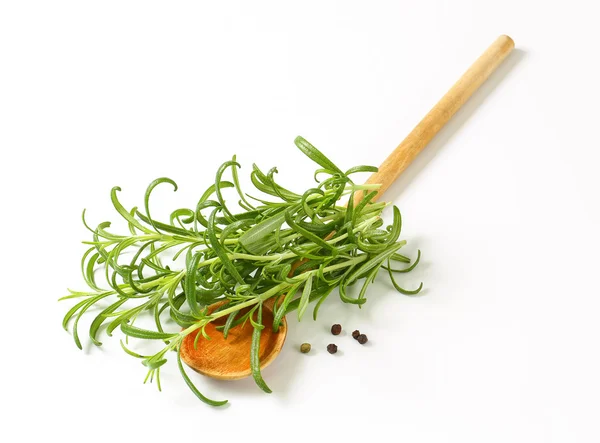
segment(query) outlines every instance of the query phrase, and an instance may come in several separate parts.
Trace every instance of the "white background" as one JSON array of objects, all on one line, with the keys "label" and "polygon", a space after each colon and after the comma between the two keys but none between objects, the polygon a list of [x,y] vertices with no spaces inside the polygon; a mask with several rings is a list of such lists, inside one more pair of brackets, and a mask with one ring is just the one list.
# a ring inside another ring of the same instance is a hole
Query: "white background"
[{"label": "white background", "polygon": [[[592,1],[318,1],[255,1],[250,2],[6,1],[0,7],[0,91],[2,323],[2,441],[99,441],[253,441],[306,439],[342,442],[389,440],[415,442],[599,442],[600,338],[598,156],[599,49],[598,12]],[[111,187],[119,184],[126,207],[141,204],[145,186],[156,177],[169,176],[179,183],[178,193],[159,188],[154,202],[166,210],[194,203],[220,163],[237,153],[246,176],[253,161],[266,169],[277,165],[283,183],[300,190],[311,185],[313,165],[293,147],[294,136],[303,135],[344,168],[359,164],[379,164],[486,47],[501,33],[513,37],[518,48],[385,195],[402,209],[407,252],[423,251],[422,265],[402,280],[409,287],[425,281],[423,297],[413,299],[395,293],[384,278],[369,290],[369,301],[361,311],[331,296],[316,324],[308,317],[299,325],[292,316],[285,351],[263,374],[275,393],[266,396],[249,380],[219,383],[194,374],[194,379],[207,396],[230,399],[230,406],[218,410],[199,403],[180,379],[173,359],[163,370],[163,392],[142,383],[145,368],[118,349],[118,335],[99,349],[89,346],[83,326],[84,352],[79,351],[59,324],[69,304],[56,302],[68,287],[84,288],[78,269],[86,232],[80,222],[80,210],[87,207],[91,223],[117,219],[108,199]],[[370,335],[370,343],[362,348],[347,335],[355,327]],[[334,321],[342,323],[346,334],[333,339],[327,330]],[[314,351],[306,357],[296,350],[301,342],[311,341]],[[338,342],[338,356],[326,354],[325,345]]]}]

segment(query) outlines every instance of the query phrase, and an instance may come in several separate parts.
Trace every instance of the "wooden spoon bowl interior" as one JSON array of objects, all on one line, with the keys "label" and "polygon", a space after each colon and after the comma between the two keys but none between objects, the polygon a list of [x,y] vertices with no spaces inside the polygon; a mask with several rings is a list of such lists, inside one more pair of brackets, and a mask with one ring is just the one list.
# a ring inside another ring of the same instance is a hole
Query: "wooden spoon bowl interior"
[{"label": "wooden spoon bowl interior", "polygon": [[[195,349],[194,342],[199,331],[192,333],[185,337],[181,345],[181,358],[189,367],[202,374],[216,379],[229,380],[241,379],[251,375],[250,362],[250,354],[253,326],[247,321],[230,329],[227,339],[224,339],[222,332],[215,327],[225,324],[225,316],[208,324],[205,330],[211,340],[208,340],[200,335]],[[274,333],[272,328],[273,316],[272,308],[269,303],[264,303],[263,308],[262,319],[265,326],[261,331],[259,355],[262,369],[268,366],[279,353],[284,344],[287,332],[287,323],[284,316],[278,331]],[[221,306],[224,302],[220,302],[210,306],[209,313]],[[240,315],[246,314],[249,308],[245,308]]]}]

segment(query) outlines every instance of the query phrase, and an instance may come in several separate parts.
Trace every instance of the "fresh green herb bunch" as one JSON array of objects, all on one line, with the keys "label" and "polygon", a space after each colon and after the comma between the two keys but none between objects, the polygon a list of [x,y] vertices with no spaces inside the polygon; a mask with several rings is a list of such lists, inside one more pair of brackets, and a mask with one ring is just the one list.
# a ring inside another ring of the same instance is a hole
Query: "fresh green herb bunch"
[{"label": "fresh green herb bunch", "polygon": [[[74,291],[62,299],[82,299],[65,314],[63,325],[67,331],[70,320],[76,345],[81,348],[77,325],[84,314],[97,303],[104,307],[91,323],[88,335],[94,344],[100,346],[99,336],[102,325],[109,337],[118,326],[125,336],[156,341],[163,347],[153,355],[139,355],[120,341],[125,352],[141,360],[148,369],[147,381],[155,379],[160,391],[160,370],[170,351],[176,351],[179,370],[190,389],[204,402],[216,406],[228,402],[210,400],[201,394],[186,374],[181,361],[180,346],[184,338],[191,333],[208,338],[205,328],[211,321],[226,317],[225,325],[217,327],[226,337],[230,328],[249,320],[254,328],[250,357],[252,374],[258,386],[266,392],[271,392],[260,374],[259,347],[261,330],[266,326],[277,330],[284,315],[296,310],[299,321],[303,317],[310,303],[316,301],[312,316],[316,320],[319,307],[336,287],[343,302],[363,305],[366,291],[382,267],[386,270],[395,288],[403,294],[412,295],[420,291],[423,283],[415,290],[405,290],[396,283],[393,273],[409,272],[419,263],[420,251],[415,262],[397,252],[407,242],[398,240],[401,232],[401,217],[398,208],[393,206],[393,223],[384,228],[381,214],[387,203],[372,203],[378,185],[356,185],[350,178],[353,173],[377,171],[373,166],[357,166],[344,172],[304,139],[299,136],[294,143],[303,153],[320,166],[315,173],[316,185],[300,194],[287,190],[275,182],[275,167],[265,174],[254,164],[250,177],[255,189],[266,195],[251,197],[240,190],[235,156],[217,169],[215,181],[203,194],[194,208],[173,210],[167,223],[155,220],[150,213],[149,201],[154,187],[167,182],[177,191],[175,181],[160,177],[148,186],[144,199],[144,210],[124,208],[117,197],[120,187],[112,188],[111,199],[116,211],[128,222],[129,234],[109,233],[110,222],[102,222],[94,230],[82,219],[93,237],[81,261],[82,275],[91,290],[82,292]],[[262,303],[275,296],[273,325],[262,323]],[[234,188],[240,196],[238,211],[228,207],[222,193],[224,188]],[[134,322],[142,316],[150,317],[155,326],[152,330],[134,326]],[[103,271],[108,288],[103,288],[96,282],[95,273]],[[208,306],[219,301],[227,302],[209,314]],[[350,294],[349,287],[361,282],[355,298]],[[391,262],[408,264],[404,269],[393,269]],[[363,197],[354,205],[354,193],[360,191]],[[347,206],[338,205],[339,199],[349,197]],[[176,266],[185,256],[185,266]],[[225,173],[231,176],[230,181],[224,179]]]}]

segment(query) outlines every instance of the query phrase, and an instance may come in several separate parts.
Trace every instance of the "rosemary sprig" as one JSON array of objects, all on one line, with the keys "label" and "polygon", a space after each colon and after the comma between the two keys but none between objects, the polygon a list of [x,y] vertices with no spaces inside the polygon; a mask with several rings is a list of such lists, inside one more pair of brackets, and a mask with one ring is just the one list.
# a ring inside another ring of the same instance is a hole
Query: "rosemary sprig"
[{"label": "rosemary sprig", "polygon": [[[394,206],[392,225],[385,227],[381,215],[387,203],[372,203],[375,187],[355,184],[350,177],[353,173],[377,171],[373,166],[356,166],[344,172],[307,141],[298,136],[294,143],[308,157],[321,167],[315,171],[316,186],[299,194],[284,188],[275,181],[276,168],[265,173],[254,164],[249,178],[260,195],[252,196],[244,193],[240,187],[235,156],[218,168],[215,181],[203,194],[193,209],[185,208],[173,210],[167,223],[152,218],[149,201],[154,188],[164,183],[170,184],[176,192],[177,184],[167,177],[154,180],[146,190],[143,203],[144,214],[136,208],[126,209],[118,199],[119,186],[112,189],[111,200],[117,212],[128,223],[129,233],[117,234],[109,232],[110,222],[102,222],[94,230],[82,219],[92,238],[81,262],[81,270],[89,291],[72,291],[63,299],[82,299],[65,314],[63,325],[67,330],[71,319],[75,344],[82,349],[78,328],[79,319],[93,306],[103,300],[111,303],[92,320],[88,336],[97,347],[103,324],[108,337],[118,327],[128,337],[162,342],[162,349],[150,356],[137,354],[121,344],[126,353],[140,360],[148,369],[146,380],[155,380],[160,391],[160,369],[166,362],[170,351],[176,351],[178,366],[185,382],[199,399],[208,404],[218,406],[227,402],[208,399],[196,388],[183,369],[179,348],[184,338],[193,333],[208,338],[204,328],[214,320],[226,317],[225,325],[218,328],[226,337],[230,328],[247,320],[252,323],[254,330],[249,358],[254,379],[262,391],[271,392],[260,373],[259,346],[261,329],[271,326],[276,332],[283,316],[295,310],[300,321],[311,303],[316,301],[313,311],[314,320],[323,301],[337,288],[342,302],[360,305],[366,302],[365,292],[382,266],[387,271],[394,287],[403,294],[414,295],[421,290],[422,284],[415,290],[405,290],[394,280],[393,273],[411,272],[420,259],[420,251],[415,263],[397,252],[407,242],[398,240],[401,232],[400,211]],[[273,325],[262,324],[263,303],[271,297],[277,297]],[[239,197],[239,212],[227,206],[222,190],[234,187]],[[141,315],[154,321],[155,329],[139,328],[133,324]],[[352,197],[357,190],[366,191],[362,200],[354,207]],[[103,289],[96,280],[96,273],[103,270],[107,287]],[[209,314],[208,306],[219,301],[227,301],[221,308]],[[355,298],[348,289],[359,282],[362,286]],[[348,207],[337,204],[345,196],[350,197]],[[392,268],[393,261],[406,264],[404,269]],[[179,325],[178,331],[169,332],[168,323]],[[163,321],[165,312],[169,315],[170,322]],[[239,315],[244,308],[250,308],[247,314]],[[184,257],[186,262],[178,267],[178,261]],[[231,174],[231,182],[222,178]]]}]

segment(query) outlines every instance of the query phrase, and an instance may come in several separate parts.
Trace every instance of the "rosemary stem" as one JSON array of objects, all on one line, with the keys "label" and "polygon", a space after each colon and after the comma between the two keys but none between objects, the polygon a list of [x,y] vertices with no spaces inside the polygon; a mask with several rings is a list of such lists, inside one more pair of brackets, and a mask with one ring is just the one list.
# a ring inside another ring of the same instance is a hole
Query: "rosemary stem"
[{"label": "rosemary stem", "polygon": [[[182,338],[188,335],[192,332],[204,326],[210,322],[217,319],[228,315],[232,313],[265,301],[270,298],[282,292],[294,284],[283,282],[254,298],[226,309],[220,311],[214,315],[211,315],[209,319],[202,320],[190,326],[179,333]],[[346,261],[323,268],[323,273],[327,273],[363,262],[368,258],[368,254],[363,254]],[[296,283],[305,281],[317,273],[317,270],[312,270],[291,278]]]}]

